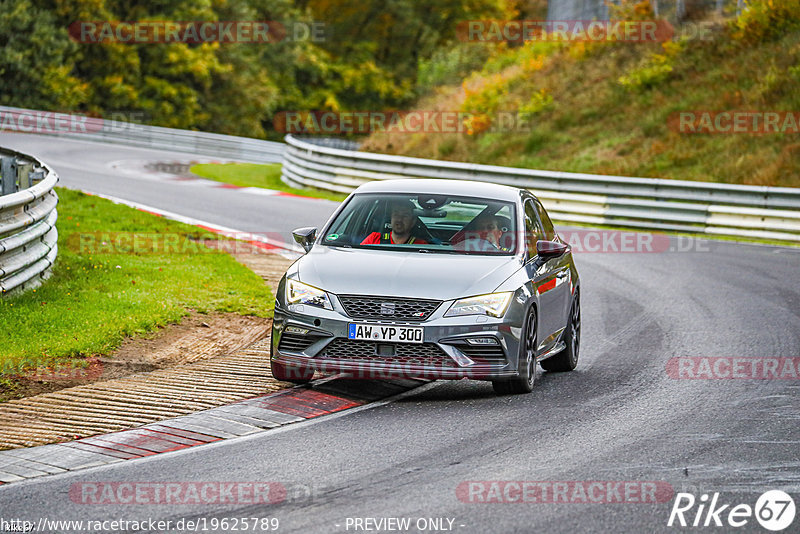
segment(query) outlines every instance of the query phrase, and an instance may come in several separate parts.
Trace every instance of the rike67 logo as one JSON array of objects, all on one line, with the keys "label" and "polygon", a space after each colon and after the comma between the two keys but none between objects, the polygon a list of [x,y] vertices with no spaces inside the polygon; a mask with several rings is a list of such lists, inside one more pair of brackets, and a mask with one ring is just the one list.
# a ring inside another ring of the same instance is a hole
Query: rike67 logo
[{"label": "rike67 logo", "polygon": [[677,494],[667,523],[668,526],[693,527],[710,527],[708,526],[735,528],[747,525],[754,516],[758,523],[765,529],[772,531],[782,531],[792,524],[795,517],[796,510],[794,501],[790,495],[780,490],[771,490],[762,494],[757,500],[754,507],[743,503],[734,505],[720,502],[719,493],[714,493],[709,500],[709,494],[702,494],[698,500],[693,494],[681,492]]}]

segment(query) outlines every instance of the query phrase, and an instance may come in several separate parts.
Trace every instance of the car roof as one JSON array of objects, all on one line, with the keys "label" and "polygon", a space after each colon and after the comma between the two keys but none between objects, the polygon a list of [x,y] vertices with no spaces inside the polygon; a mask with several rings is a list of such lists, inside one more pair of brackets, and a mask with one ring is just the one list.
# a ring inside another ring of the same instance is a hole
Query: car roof
[{"label": "car roof", "polygon": [[494,183],[448,179],[387,179],[369,182],[360,186],[355,190],[355,194],[370,193],[411,193],[460,195],[516,202],[520,199],[521,189],[514,187]]}]

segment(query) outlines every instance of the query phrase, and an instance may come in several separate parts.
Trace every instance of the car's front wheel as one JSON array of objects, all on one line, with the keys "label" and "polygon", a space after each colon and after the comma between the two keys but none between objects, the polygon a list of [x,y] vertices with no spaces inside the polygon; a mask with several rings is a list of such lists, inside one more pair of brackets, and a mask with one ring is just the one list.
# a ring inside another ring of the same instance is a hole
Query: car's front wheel
[{"label": "car's front wheel", "polygon": [[570,310],[569,321],[567,325],[564,339],[566,346],[561,352],[541,362],[542,368],[548,371],[555,372],[565,372],[574,370],[577,365],[579,356],[581,319],[579,295],[580,294],[576,293]]},{"label": "car's front wheel", "polygon": [[298,384],[304,384],[309,382],[312,378],[314,374],[314,370],[301,366],[288,366],[271,360],[271,370],[273,378],[277,380]]},{"label": "car's front wheel", "polygon": [[536,349],[537,329],[536,311],[532,306],[528,312],[523,327],[523,335],[520,341],[520,353],[518,361],[519,376],[511,380],[493,381],[492,384],[495,392],[502,395],[515,394],[530,393],[534,387],[536,368],[536,358],[535,353]]}]

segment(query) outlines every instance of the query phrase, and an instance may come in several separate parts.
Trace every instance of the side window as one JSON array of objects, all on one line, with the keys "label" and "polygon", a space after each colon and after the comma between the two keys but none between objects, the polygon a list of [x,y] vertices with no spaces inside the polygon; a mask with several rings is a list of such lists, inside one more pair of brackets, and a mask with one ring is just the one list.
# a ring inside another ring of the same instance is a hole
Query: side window
[{"label": "side window", "polygon": [[549,217],[541,203],[537,201],[536,206],[539,216],[541,222],[544,230],[545,239],[550,241],[554,240],[556,235],[554,227]]},{"label": "side window", "polygon": [[545,238],[537,217],[535,209],[529,200],[525,205],[525,215],[526,237],[529,253],[529,257],[536,255],[536,242]]},{"label": "side window", "polygon": [[360,227],[359,231],[365,237],[371,233],[376,231],[381,232],[384,230],[385,222],[385,207],[380,200],[375,199],[365,206],[359,217],[358,223]]},{"label": "side window", "polygon": [[378,230],[370,230],[369,222],[376,216],[374,214],[377,209],[378,201],[371,201],[365,202],[355,198],[352,202],[357,202],[356,206],[352,209],[342,218],[337,218],[336,223],[328,230],[328,236],[335,235],[340,236],[336,239],[329,239],[326,235],[326,241],[337,241],[337,245],[343,243],[343,236],[348,236],[348,243],[360,243],[370,232]]}]

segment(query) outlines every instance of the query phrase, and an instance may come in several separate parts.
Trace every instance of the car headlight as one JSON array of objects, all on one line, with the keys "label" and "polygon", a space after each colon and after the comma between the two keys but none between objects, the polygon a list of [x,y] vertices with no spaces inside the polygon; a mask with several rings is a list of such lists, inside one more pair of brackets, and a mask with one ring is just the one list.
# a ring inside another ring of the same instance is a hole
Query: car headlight
[{"label": "car headlight", "polygon": [[295,280],[288,280],[286,287],[286,296],[288,304],[305,304],[331,310],[333,309],[328,296],[326,292],[322,290]]},{"label": "car headlight", "polygon": [[470,315],[489,315],[495,317],[500,317],[505,313],[512,296],[513,292],[502,292],[476,296],[462,299],[455,302],[445,314],[445,317],[452,317]]}]

